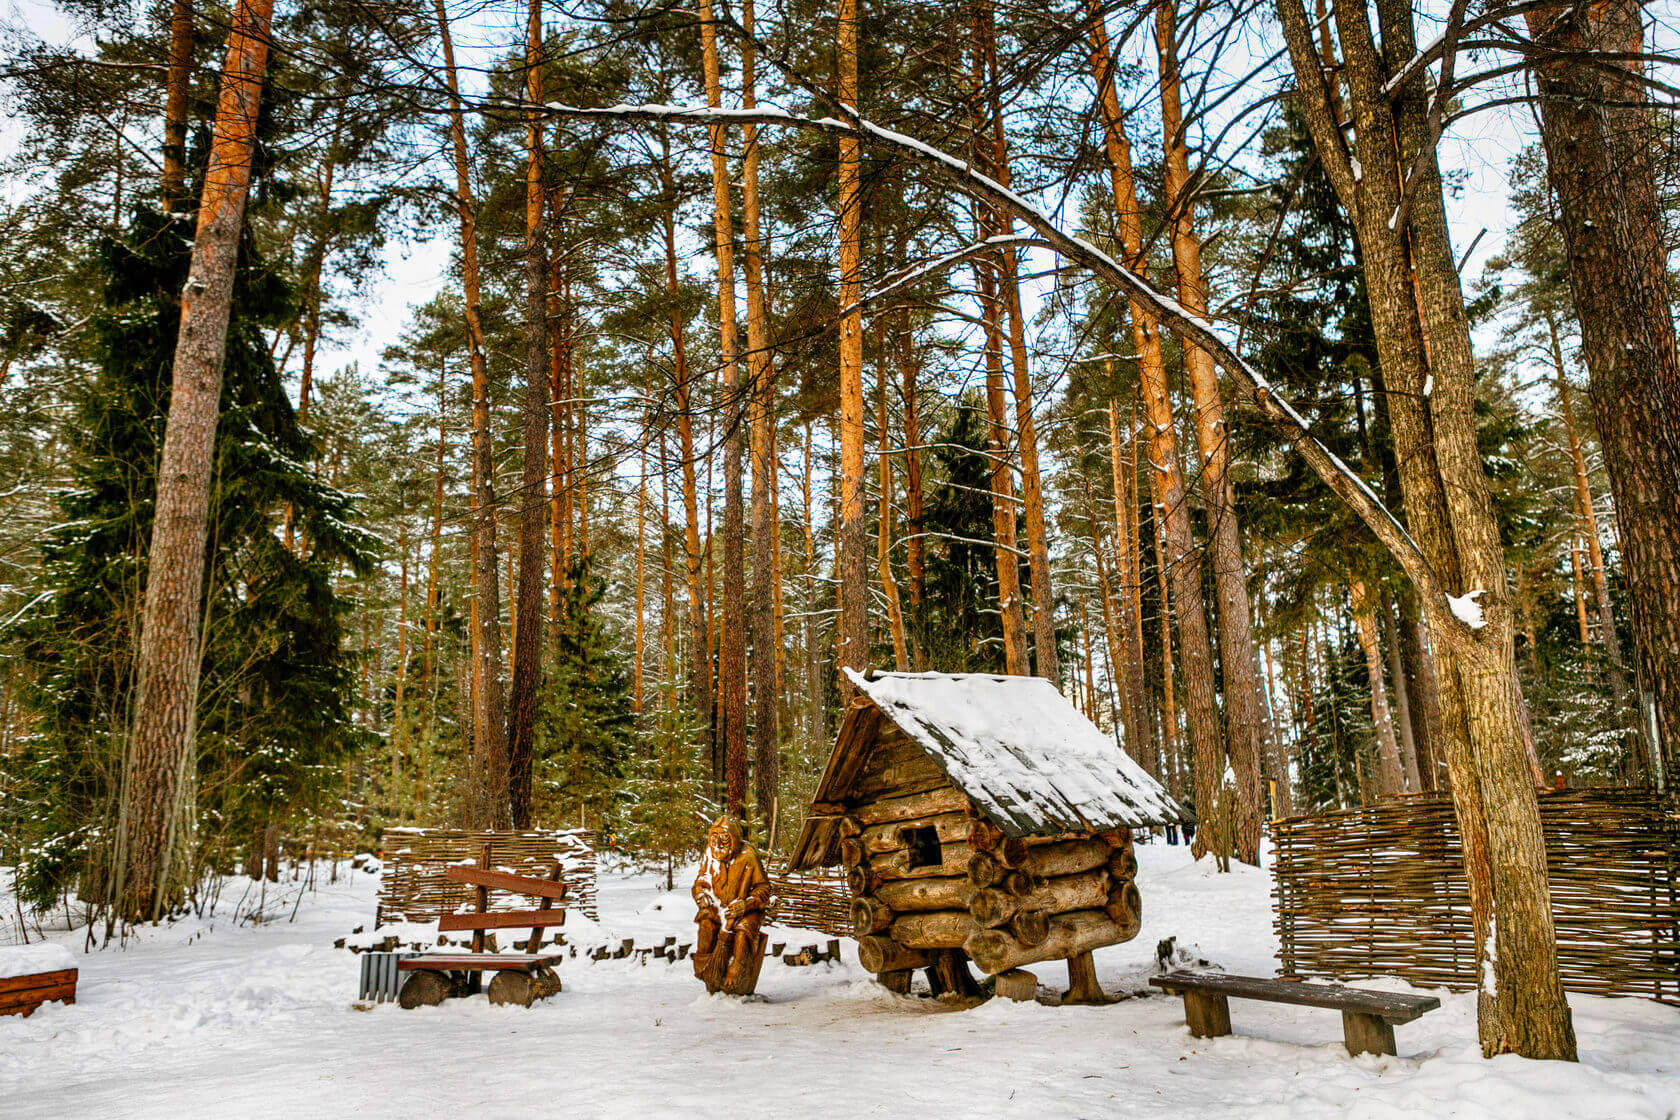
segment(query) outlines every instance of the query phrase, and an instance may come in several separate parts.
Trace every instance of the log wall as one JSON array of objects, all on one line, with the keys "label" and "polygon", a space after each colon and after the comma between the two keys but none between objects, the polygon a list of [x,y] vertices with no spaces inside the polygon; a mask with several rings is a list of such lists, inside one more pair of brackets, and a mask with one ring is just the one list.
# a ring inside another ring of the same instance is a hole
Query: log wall
[{"label": "log wall", "polygon": [[[383,831],[383,872],[377,905],[376,926],[398,921],[434,923],[443,915],[475,905],[474,887],[445,879],[446,868],[464,861],[476,863],[484,843],[491,844],[491,867],[537,878],[548,878],[556,858],[561,860],[569,897],[566,906],[596,921],[596,859],[592,833],[582,830],[524,831],[480,831],[452,829],[388,828]],[[500,891],[490,891],[490,910],[524,910],[532,905],[527,897]]]},{"label": "log wall", "polygon": [[[1275,922],[1284,974],[1348,978],[1394,974],[1421,985],[1466,989],[1475,987],[1474,957],[1459,838],[1449,797],[1429,794],[1398,798],[1372,808],[1275,821]],[[1680,816],[1674,804],[1642,789],[1586,788],[1540,794],[1561,973],[1567,990],[1604,995],[1638,996],[1680,1005],[1680,891],[1674,880],[1680,868]]]}]

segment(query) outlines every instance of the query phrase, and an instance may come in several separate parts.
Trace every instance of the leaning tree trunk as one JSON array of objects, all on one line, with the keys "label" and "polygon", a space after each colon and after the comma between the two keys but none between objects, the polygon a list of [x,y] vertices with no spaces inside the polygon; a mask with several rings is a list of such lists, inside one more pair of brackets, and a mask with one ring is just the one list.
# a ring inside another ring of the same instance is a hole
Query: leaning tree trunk
[{"label": "leaning tree trunk", "polygon": [[125,921],[156,920],[173,897],[171,862],[191,826],[192,808],[188,795],[196,768],[195,721],[202,652],[200,644],[211,479],[228,329],[272,19],[272,0],[242,0],[233,16],[207,169],[202,191],[173,364],[170,402],[160,466],[136,675],[137,686],[132,733],[125,758],[118,905]]},{"label": "leaning tree trunk", "polygon": [[[542,136],[540,118],[533,116],[528,125],[527,146],[525,260],[526,302],[526,388],[523,412],[524,454],[518,548],[518,573],[509,730],[511,824],[522,829],[531,826],[533,772],[543,616],[548,460],[548,388],[547,271],[543,240]],[[542,42],[541,0],[529,0],[527,36],[527,98],[533,106],[542,103]],[[640,661],[638,657],[636,682],[640,683]]]},{"label": "leaning tree trunk", "polygon": [[1558,57],[1536,65],[1549,179],[1561,209],[1570,285],[1581,329],[1583,356],[1590,375],[1590,395],[1616,512],[1631,596],[1635,645],[1641,672],[1654,698],[1657,738],[1650,760],[1661,781],[1680,767],[1680,499],[1680,359],[1674,326],[1661,207],[1655,180],[1655,158],[1664,150],[1642,78],[1643,6],[1631,0],[1611,0],[1604,4],[1537,8],[1525,16],[1537,44]]}]

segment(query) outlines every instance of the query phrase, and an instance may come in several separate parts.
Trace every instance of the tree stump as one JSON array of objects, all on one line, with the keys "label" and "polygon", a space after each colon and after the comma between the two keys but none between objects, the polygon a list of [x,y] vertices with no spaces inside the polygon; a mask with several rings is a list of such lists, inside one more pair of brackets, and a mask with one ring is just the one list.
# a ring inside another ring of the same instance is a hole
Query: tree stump
[{"label": "tree stump", "polygon": [[455,987],[445,975],[439,972],[426,970],[411,972],[400,990],[398,1000],[400,1006],[405,1009],[412,1009],[423,1006],[436,1006],[455,993]]},{"label": "tree stump", "polygon": [[998,974],[995,978],[994,991],[997,996],[1016,1001],[1031,1001],[1036,998],[1038,981],[1036,975],[1023,969],[1010,969]]}]

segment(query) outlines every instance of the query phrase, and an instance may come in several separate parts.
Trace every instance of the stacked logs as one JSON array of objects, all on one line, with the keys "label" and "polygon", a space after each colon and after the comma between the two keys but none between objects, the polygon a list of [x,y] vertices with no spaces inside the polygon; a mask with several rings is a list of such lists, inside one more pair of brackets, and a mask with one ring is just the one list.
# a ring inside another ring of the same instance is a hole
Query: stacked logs
[{"label": "stacked logs", "polygon": [[1128,828],[1096,834],[1009,838],[988,821],[978,820],[971,825],[968,908],[976,929],[964,943],[965,951],[983,971],[993,974],[1035,962],[1072,957],[1135,937],[1141,925],[1141,898],[1135,884],[1137,865]]},{"label": "stacked logs", "polygon": [[[933,967],[959,951],[989,974],[1033,962],[1072,956],[1135,937],[1141,921],[1141,900],[1134,882],[1137,865],[1128,830],[1022,838],[1007,837],[989,821],[973,818],[967,798],[949,786],[911,795],[880,800],[859,807],[840,820],[841,854],[854,895],[851,917],[862,966],[898,989],[911,969]],[[915,866],[933,854],[930,847],[915,861],[906,836],[911,829],[931,829],[939,842],[938,861]]]}]

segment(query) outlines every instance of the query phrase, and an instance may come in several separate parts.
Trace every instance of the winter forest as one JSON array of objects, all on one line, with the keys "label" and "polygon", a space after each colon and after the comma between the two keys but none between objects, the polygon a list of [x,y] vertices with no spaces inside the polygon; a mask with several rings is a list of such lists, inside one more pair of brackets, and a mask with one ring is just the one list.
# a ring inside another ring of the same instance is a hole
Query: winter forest
[{"label": "winter forest", "polygon": [[[1183,889],[1217,928],[1225,898],[1267,930],[1276,822],[1441,799],[1465,892],[1472,995],[1449,1007],[1473,1053],[1584,1061],[1601,1029],[1560,975],[1558,861],[1542,806],[1561,790],[1670,791],[1680,770],[1680,358],[1673,313],[1680,190],[1676,8],[1627,0],[1187,0],[640,2],[617,0],[13,0],[0,33],[0,883],[15,942],[53,922],[113,954],[249,894],[391,847],[386,829],[584,830],[611,874],[670,893],[728,813],[773,870],[827,811],[817,791],[866,672],[1042,677],[1169,794],[1195,829],[1149,829],[1140,874],[1153,915]],[[1655,1069],[1680,1070],[1680,1021],[1656,1006],[1615,1030],[1652,1032]],[[1038,1114],[1102,1114],[1101,1104],[1046,1097]],[[1188,918],[1159,935],[1217,941]]]}]

